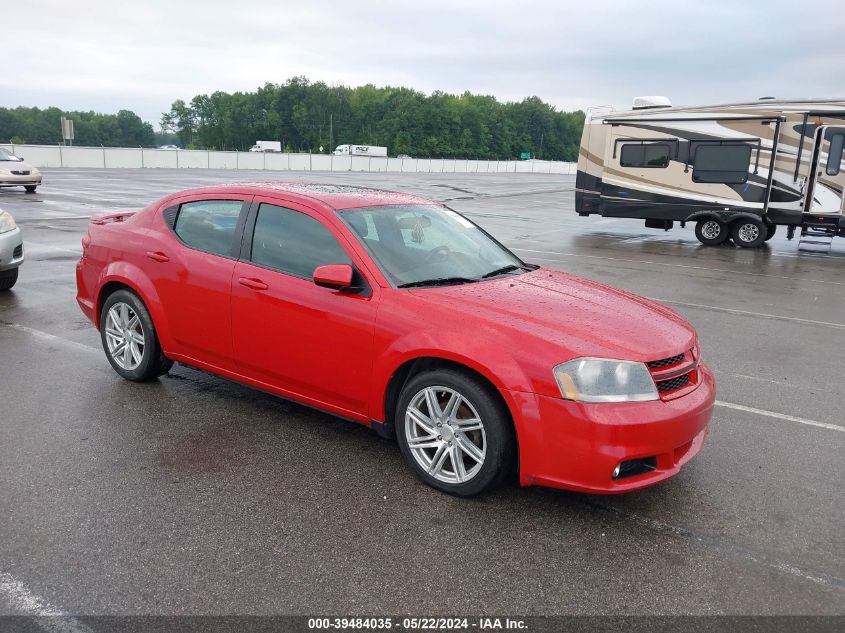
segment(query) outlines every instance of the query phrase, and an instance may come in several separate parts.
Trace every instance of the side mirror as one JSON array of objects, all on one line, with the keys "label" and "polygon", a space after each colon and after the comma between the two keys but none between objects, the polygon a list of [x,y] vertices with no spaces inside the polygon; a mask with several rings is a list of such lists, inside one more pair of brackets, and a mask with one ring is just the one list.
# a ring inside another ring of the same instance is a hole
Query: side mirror
[{"label": "side mirror", "polygon": [[353,280],[354,272],[352,267],[348,264],[328,264],[319,266],[315,269],[312,278],[314,283],[319,286],[339,290],[353,289]]}]

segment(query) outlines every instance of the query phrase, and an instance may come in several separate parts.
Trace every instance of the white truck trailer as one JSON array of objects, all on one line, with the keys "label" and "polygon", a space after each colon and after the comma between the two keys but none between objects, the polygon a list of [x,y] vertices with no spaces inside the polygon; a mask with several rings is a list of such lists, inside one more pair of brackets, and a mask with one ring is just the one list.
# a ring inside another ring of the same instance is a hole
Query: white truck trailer
[{"label": "white truck trailer", "polygon": [[359,145],[344,144],[336,147],[332,154],[336,155],[359,156],[366,156],[387,157],[387,148],[379,146]]},{"label": "white truck trailer", "polygon": [[281,142],[277,141],[262,140],[258,140],[249,150],[251,152],[282,152]]}]

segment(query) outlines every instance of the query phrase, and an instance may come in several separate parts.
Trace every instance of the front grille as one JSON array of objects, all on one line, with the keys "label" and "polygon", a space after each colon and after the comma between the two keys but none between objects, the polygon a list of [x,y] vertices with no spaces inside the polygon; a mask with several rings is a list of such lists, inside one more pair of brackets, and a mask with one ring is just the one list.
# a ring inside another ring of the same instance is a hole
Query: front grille
[{"label": "front grille", "polygon": [[680,362],[684,359],[685,355],[684,353],[671,357],[647,363],[648,368],[652,369],[656,369],[673,365]]},{"label": "front grille", "polygon": [[17,259],[21,257],[23,254],[23,244],[20,244],[14,249],[13,254],[13,259]]},{"label": "front grille", "polygon": [[22,170],[14,171],[16,170],[11,170],[12,175],[30,175],[30,171],[28,170]]},{"label": "front grille", "polygon": [[690,383],[690,378],[689,374],[685,374],[668,380],[657,382],[657,387],[660,392],[665,392],[672,391],[687,385]]}]

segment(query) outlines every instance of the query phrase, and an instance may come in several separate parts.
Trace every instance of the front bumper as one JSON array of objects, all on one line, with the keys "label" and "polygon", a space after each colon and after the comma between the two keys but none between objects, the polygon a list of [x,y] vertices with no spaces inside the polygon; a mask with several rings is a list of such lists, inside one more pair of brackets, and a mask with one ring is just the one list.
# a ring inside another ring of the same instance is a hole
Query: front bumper
[{"label": "front bumper", "polygon": [[23,242],[20,228],[17,227],[9,231],[0,234],[0,271],[8,270],[19,267],[24,262]]},{"label": "front bumper", "polygon": [[[699,385],[691,392],[675,399],[644,402],[588,404],[522,392],[510,392],[511,400],[519,407],[517,424],[520,460],[520,483],[525,486],[538,485],[590,493],[617,493],[631,491],[655,484],[674,475],[701,450],[706,437],[715,399],[715,385],[711,371],[703,362],[698,367],[700,374]],[[622,461],[654,458],[655,468],[649,472],[613,480],[612,472]]]},{"label": "front bumper", "polygon": [[42,181],[42,176],[39,172],[38,174],[19,175],[11,174],[0,174],[0,187],[9,186],[41,185]]}]

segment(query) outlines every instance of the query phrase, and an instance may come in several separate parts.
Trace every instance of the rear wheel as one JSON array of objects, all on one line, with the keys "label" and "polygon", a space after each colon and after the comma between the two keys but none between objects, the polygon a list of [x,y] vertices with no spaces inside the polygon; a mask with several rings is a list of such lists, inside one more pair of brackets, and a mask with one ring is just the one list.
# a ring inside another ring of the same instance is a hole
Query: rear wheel
[{"label": "rear wheel", "polygon": [[25,185],[24,187],[26,192],[29,193],[34,193],[36,190],[37,185]]},{"label": "rear wheel", "polygon": [[766,240],[767,232],[767,228],[761,220],[756,218],[741,218],[733,223],[731,227],[731,236],[735,244],[744,248],[751,248],[759,246]]},{"label": "rear wheel", "polygon": [[0,291],[10,290],[15,284],[17,280],[18,276],[18,268],[13,268],[13,269],[5,271],[0,272]]},{"label": "rear wheel", "polygon": [[117,290],[106,299],[102,308],[100,322],[102,343],[108,359],[115,371],[125,379],[139,382],[152,380],[165,373],[172,367],[172,362],[164,357],[149,313],[139,296],[128,290]]},{"label": "rear wheel", "polygon": [[729,231],[727,226],[714,218],[709,218],[698,221],[695,228],[695,233],[698,240],[705,245],[718,245],[726,241],[729,236]]},{"label": "rear wheel", "polygon": [[497,485],[511,471],[515,454],[515,440],[510,419],[500,400],[480,380],[451,369],[444,369],[423,373],[411,379],[401,393],[396,411],[395,424],[398,442],[405,461],[423,482],[444,492],[461,496],[471,496]]}]

